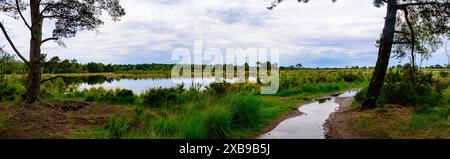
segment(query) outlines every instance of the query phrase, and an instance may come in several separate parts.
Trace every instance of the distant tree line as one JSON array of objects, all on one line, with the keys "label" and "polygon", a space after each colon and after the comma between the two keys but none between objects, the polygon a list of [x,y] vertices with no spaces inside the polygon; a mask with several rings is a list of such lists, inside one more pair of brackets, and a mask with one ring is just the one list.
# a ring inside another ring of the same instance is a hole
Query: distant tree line
[{"label": "distant tree line", "polygon": [[[57,55],[48,60],[44,60],[43,62],[42,72],[45,74],[52,74],[75,73],[132,73],[137,74],[142,73],[157,73],[166,74],[170,73],[175,64],[160,64],[156,63],[148,64],[105,64],[101,63],[91,62],[84,64],[80,63],[75,59],[70,60],[68,59],[60,59]],[[14,57],[7,54],[3,52],[0,58],[0,72],[4,74],[23,74],[27,72],[27,68],[25,64],[21,61],[14,59]],[[317,67],[313,68],[309,67],[304,67],[301,63],[296,65],[284,66],[279,66],[279,70],[289,70],[312,69],[372,69],[375,67],[357,66],[348,66],[341,68],[331,68],[333,67],[325,68],[321,68]],[[269,70],[273,66],[270,62],[262,63],[258,62],[257,65],[251,66],[247,63],[246,63],[240,67],[245,67],[245,71],[249,71],[251,67],[262,67],[262,65],[268,65],[266,66]],[[450,65],[445,66],[437,64],[428,66],[421,68],[434,69],[441,69],[450,68]],[[409,64],[401,65],[400,64],[396,66],[391,66],[391,68],[403,68]],[[239,66],[230,66],[237,70]],[[222,67],[225,68],[231,64]],[[207,65],[203,65],[204,69]]]},{"label": "distant tree line", "polygon": [[170,72],[174,64],[138,64],[134,65],[130,64],[125,65],[115,64],[107,64],[92,62],[85,64],[79,63],[76,59],[68,60],[69,59],[62,60],[57,56],[56,56],[45,62],[43,68],[43,73],[50,74],[73,73],[92,73],[115,72],[129,72],[150,71],[154,71],[162,73],[165,72]]}]

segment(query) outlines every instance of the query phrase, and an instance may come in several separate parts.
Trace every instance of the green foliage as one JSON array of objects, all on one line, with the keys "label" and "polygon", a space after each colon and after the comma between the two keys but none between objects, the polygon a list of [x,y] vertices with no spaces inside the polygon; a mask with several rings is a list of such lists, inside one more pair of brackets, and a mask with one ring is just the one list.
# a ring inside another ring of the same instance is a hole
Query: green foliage
[{"label": "green foliage", "polygon": [[[404,105],[425,105],[433,107],[439,106],[443,101],[441,100],[443,91],[448,87],[447,84],[434,79],[432,73],[426,73],[415,70],[413,74],[408,67],[401,70],[399,69],[391,70],[388,72],[378,100],[378,104],[382,105],[386,103]],[[363,90],[357,94],[355,98],[357,102],[361,102],[363,97],[367,92],[367,90]]]},{"label": "green foliage", "polygon": [[152,122],[156,119],[156,116],[147,112],[143,109],[138,108],[136,109],[135,110],[135,115],[131,120],[130,122],[134,129],[135,128],[145,128],[150,126]]},{"label": "green foliage", "polygon": [[348,69],[343,70],[337,69],[332,69],[328,70],[310,70],[294,71],[290,70],[282,71],[280,75],[280,88],[277,94],[279,96],[289,96],[297,94],[317,92],[327,92],[339,90],[347,86],[352,85],[356,85],[367,82],[371,73],[371,70],[357,69]]},{"label": "green foliage", "polygon": [[164,138],[168,138],[175,137],[179,130],[180,126],[178,122],[176,117],[160,117],[162,118],[157,118],[153,123],[153,130],[155,130],[158,135],[163,137]]},{"label": "green foliage", "polygon": [[261,101],[259,100],[255,97],[251,95],[243,94],[237,94],[230,97],[232,98],[228,100],[226,100],[230,102],[230,108],[232,116],[233,125],[237,127],[246,127],[250,126],[259,122],[261,118],[260,115],[260,111]]},{"label": "green foliage", "polygon": [[231,84],[227,83],[224,81],[225,82],[215,83],[211,83],[206,89],[208,92],[213,94],[216,95],[220,96],[225,94],[228,90]]},{"label": "green foliage", "polygon": [[439,73],[440,77],[445,78],[447,78],[449,74],[447,71],[440,71]]},{"label": "green foliage", "polygon": [[208,133],[206,128],[205,119],[205,115],[202,113],[201,113],[197,115],[191,115],[183,117],[183,119],[181,122],[181,126],[180,130],[181,136],[182,137],[185,139],[203,139],[207,137]]},{"label": "green foliage", "polygon": [[109,139],[122,139],[126,137],[131,127],[129,121],[127,120],[129,119],[116,117],[117,118],[113,118],[110,120],[108,122],[105,126],[105,130],[107,130]]},{"label": "green foliage", "polygon": [[143,104],[146,107],[158,107],[169,106],[177,104],[179,102],[179,98],[180,90],[179,90],[175,88],[157,88],[155,89],[151,89],[140,96],[144,99]]},{"label": "green foliage", "polygon": [[345,73],[340,75],[342,79],[346,82],[355,82],[360,81],[362,80],[361,76],[359,76],[355,74],[350,72],[351,73]]},{"label": "green foliage", "polygon": [[86,95],[85,101],[90,102],[96,101],[95,100],[95,96],[91,95],[87,96]]},{"label": "green foliage", "polygon": [[210,112],[206,115],[205,124],[206,130],[208,138],[212,138],[217,139],[226,138],[230,132],[232,125],[232,115],[229,111],[224,108],[215,107],[208,111]]},{"label": "green foliage", "polygon": [[361,90],[357,93],[356,94],[354,97],[356,103],[357,102],[358,104],[362,102],[365,96],[366,93],[367,95],[367,88],[365,88]]},{"label": "green foliage", "polygon": [[12,101],[20,101],[25,96],[26,90],[23,81],[20,77],[16,76],[10,76],[6,77],[6,76],[0,74],[0,102],[1,100]]},{"label": "green foliage", "polygon": [[64,94],[63,97],[72,98],[84,97],[84,100],[90,102],[97,102],[113,104],[136,104],[137,100],[138,97],[134,95],[132,91],[131,90],[123,89],[110,90],[106,90],[102,88],[92,88],[88,90],[79,91],[75,91],[67,93]]},{"label": "green foliage", "polygon": [[425,105],[416,109],[416,113],[412,116],[411,122],[410,124],[411,128],[418,129],[433,126],[437,128],[440,127],[446,127],[450,116],[450,108],[448,107],[434,107],[426,105]]}]

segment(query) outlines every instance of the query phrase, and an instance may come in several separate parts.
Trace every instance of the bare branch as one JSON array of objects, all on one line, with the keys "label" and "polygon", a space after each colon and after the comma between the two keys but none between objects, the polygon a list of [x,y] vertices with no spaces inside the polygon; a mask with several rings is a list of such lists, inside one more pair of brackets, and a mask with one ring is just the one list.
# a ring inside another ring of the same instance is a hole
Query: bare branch
[{"label": "bare branch", "polygon": [[16,8],[21,18],[29,30],[31,31],[31,27],[26,20],[23,15],[20,9],[19,2],[20,1],[16,0]]},{"label": "bare branch", "polygon": [[395,33],[403,34],[408,35],[409,35],[411,34],[406,32],[400,31],[395,31]]},{"label": "bare branch", "polygon": [[415,49],[415,39],[414,30],[411,22],[409,18],[409,14],[406,8],[404,9],[403,10],[405,18],[405,20],[410,30],[411,34],[410,33],[411,37],[411,50],[412,66],[414,69],[415,65],[415,57],[414,53]]},{"label": "bare branch", "polygon": [[394,41],[393,44],[409,44],[412,42],[406,41]]},{"label": "bare branch", "polygon": [[6,30],[1,22],[0,23],[0,27],[7,40],[15,52],[24,62],[29,68],[30,66],[30,62],[29,64],[28,60],[25,59],[15,46],[14,44],[7,33]]},{"label": "bare branch", "polygon": [[40,82],[41,84],[46,82],[49,81],[59,78],[65,77],[61,75],[58,75],[44,80],[43,80]]},{"label": "bare branch", "polygon": [[42,43],[42,44],[46,42],[52,40],[56,40],[54,41],[59,40],[59,38],[51,37],[53,38],[48,38],[43,40]]}]

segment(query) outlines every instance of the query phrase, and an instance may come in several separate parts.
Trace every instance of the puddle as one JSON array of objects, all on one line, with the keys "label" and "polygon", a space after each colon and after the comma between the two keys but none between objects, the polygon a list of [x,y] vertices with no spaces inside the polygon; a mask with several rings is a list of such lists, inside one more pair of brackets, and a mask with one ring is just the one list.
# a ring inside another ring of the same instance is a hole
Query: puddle
[{"label": "puddle", "polygon": [[[335,102],[336,97],[326,97],[317,99],[314,103],[306,104],[297,109],[304,114],[298,116],[287,119],[278,124],[274,129],[258,138],[263,139],[325,139],[325,133],[324,124],[331,114],[339,108],[339,104]],[[337,95],[337,97],[351,97],[355,95],[358,91],[356,89],[352,91],[348,91],[341,94]]]}]

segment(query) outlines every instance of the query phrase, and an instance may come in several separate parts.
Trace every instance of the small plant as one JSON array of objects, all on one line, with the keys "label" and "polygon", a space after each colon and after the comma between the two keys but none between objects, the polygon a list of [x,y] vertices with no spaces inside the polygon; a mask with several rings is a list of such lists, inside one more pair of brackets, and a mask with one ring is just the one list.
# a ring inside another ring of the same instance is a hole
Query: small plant
[{"label": "small plant", "polygon": [[205,127],[204,116],[206,115],[202,114],[198,114],[200,115],[192,115],[184,117],[182,121],[180,131],[183,138],[188,139],[203,139],[207,138],[207,135],[208,133]]},{"label": "small plant", "polygon": [[353,82],[360,81],[361,79],[361,77],[355,74],[351,73],[344,73],[346,74],[342,74],[341,77],[345,82]]},{"label": "small plant", "polygon": [[238,95],[233,95],[231,99],[230,100],[230,108],[232,116],[233,125],[239,127],[246,127],[256,123],[259,122],[260,118],[260,108],[261,102],[255,97],[250,95],[246,95],[236,94]]},{"label": "small plant", "polygon": [[145,110],[140,108],[136,108],[138,109],[135,109],[135,115],[131,120],[130,125],[131,125],[135,128],[145,128],[151,125],[151,124],[156,118],[157,117],[152,114],[148,114],[150,113],[145,112]]},{"label": "small plant", "polygon": [[144,106],[149,107],[159,107],[177,104],[178,102],[179,97],[180,93],[177,89],[173,88],[159,88],[155,89],[151,89],[148,91],[142,94],[141,96],[144,100],[143,102]]},{"label": "small plant", "polygon": [[229,133],[232,126],[232,117],[230,113],[223,108],[212,108],[208,113],[205,120],[205,125],[207,132],[208,139],[209,138],[218,139],[222,139],[227,137]]},{"label": "small plant", "polygon": [[90,102],[94,102],[95,100],[95,96],[91,95],[87,95],[89,96],[86,96],[85,101]]},{"label": "small plant", "polygon": [[208,86],[206,88],[207,91],[213,94],[218,95],[223,95],[227,92],[229,87],[232,84],[227,83],[224,81],[220,83],[212,83]]},{"label": "small plant", "polygon": [[448,75],[449,73],[445,71],[440,71],[439,73],[440,77],[444,78],[448,77]]},{"label": "small plant", "polygon": [[124,118],[120,118],[116,117],[117,118],[112,118],[105,126],[106,131],[107,129],[108,134],[108,138],[113,139],[123,139],[127,134],[131,127],[130,126],[128,119]]},{"label": "small plant", "polygon": [[179,124],[177,123],[177,119],[174,117],[162,117],[160,118],[159,118],[153,122],[153,128],[159,136],[163,137],[175,137],[177,133],[179,130]]}]

